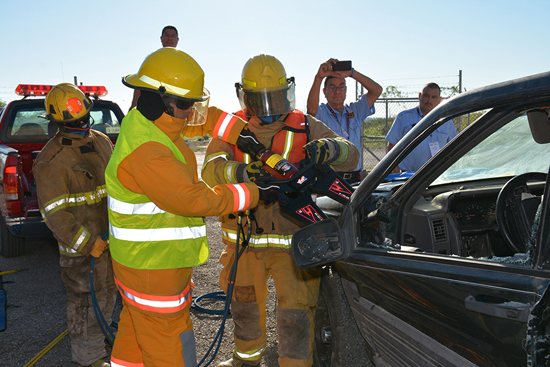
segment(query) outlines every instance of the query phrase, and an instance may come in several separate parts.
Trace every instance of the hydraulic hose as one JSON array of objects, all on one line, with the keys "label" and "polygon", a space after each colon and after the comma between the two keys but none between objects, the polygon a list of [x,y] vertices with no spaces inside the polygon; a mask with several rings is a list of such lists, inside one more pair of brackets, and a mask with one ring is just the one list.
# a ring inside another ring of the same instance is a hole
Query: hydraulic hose
[{"label": "hydraulic hose", "polygon": [[[95,261],[95,257],[92,257],[90,264],[90,286],[92,303],[94,312],[98,323],[102,331],[110,345],[113,346],[115,337],[110,327],[105,319],[98,303],[94,288],[93,277],[93,269]],[[109,234],[108,232],[101,237],[105,242],[108,238]]]},{"label": "hydraulic hose", "polygon": [[225,309],[211,309],[201,306],[200,303],[203,300],[209,299],[218,300],[226,299],[226,294],[222,291],[216,291],[218,292],[213,292],[202,295],[197,297],[193,296],[193,302],[191,306],[191,309],[205,313],[215,315],[223,315]]},{"label": "hydraulic hose", "polygon": [[[238,260],[246,248],[250,239],[252,231],[250,229],[246,239],[243,238],[242,249],[239,251],[239,241],[241,237],[241,231],[243,230],[242,223],[243,212],[238,212],[238,222],[235,260],[232,266],[229,277],[227,292],[225,299],[225,304],[222,321],[219,329],[211,345],[197,366],[202,367],[207,367],[212,363],[218,352],[222,342],[226,319],[230,311],[230,307],[236,275]],[[211,358],[203,365],[208,356],[213,350],[214,346],[217,346]],[[222,294],[224,292],[216,292]]]}]

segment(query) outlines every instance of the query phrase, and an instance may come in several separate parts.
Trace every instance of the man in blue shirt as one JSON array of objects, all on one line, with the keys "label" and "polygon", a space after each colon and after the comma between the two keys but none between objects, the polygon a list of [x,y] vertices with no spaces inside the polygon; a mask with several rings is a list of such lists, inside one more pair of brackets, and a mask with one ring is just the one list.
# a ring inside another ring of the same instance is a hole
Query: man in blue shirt
[{"label": "man in blue shirt", "polygon": [[[368,77],[353,69],[344,71],[333,71],[332,68],[339,60],[332,58],[320,65],[309,93],[307,103],[307,113],[324,122],[330,129],[351,142],[362,152],[362,144],[361,140],[362,130],[362,122],[370,115],[374,113],[374,104],[383,90],[381,86]],[[351,77],[360,83],[368,92],[356,102],[352,102],[348,106],[345,102],[347,88],[345,78]],[[360,181],[366,173],[362,174],[362,160],[360,160],[356,170],[352,172],[340,173],[349,183]],[[325,79],[323,91],[328,103],[319,103],[320,89],[324,78]]]},{"label": "man in blue shirt", "polygon": [[[388,143],[387,148],[388,153],[394,147],[401,138],[405,135],[426,115],[441,102],[440,87],[435,83],[429,83],[423,88],[422,93],[419,93],[419,106],[412,109],[406,110],[398,114],[391,128],[386,137]],[[393,171],[397,174],[400,171],[416,171],[444,146],[457,135],[455,127],[451,119],[436,130],[427,138],[423,141],[404,159],[400,162],[398,167]]]}]

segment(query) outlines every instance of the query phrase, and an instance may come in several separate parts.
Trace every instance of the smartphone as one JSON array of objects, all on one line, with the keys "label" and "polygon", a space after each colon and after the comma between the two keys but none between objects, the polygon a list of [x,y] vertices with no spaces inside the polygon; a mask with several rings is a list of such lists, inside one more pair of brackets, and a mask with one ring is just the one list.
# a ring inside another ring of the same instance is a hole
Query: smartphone
[{"label": "smartphone", "polygon": [[347,71],[352,69],[352,62],[348,60],[349,61],[339,61],[332,65],[332,70],[335,71]]}]

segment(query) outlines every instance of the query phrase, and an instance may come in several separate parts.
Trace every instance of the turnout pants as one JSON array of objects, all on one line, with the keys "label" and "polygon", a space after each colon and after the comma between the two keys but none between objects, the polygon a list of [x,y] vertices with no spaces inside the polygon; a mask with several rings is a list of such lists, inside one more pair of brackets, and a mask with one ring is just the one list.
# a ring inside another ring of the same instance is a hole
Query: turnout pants
[{"label": "turnout pants", "polygon": [[[265,251],[261,252],[245,251],[239,259],[231,306],[231,312],[234,323],[234,358],[252,365],[259,364],[266,349],[266,304],[268,289],[266,284],[270,276],[274,279],[277,297],[277,322],[279,366],[283,367],[296,366],[313,366],[314,321],[313,316],[319,294],[320,270],[307,271],[299,268],[295,265],[291,255],[285,252]],[[225,266],[220,275],[220,286],[226,293],[230,273],[235,257],[235,250],[227,246],[219,261]]]},{"label": "turnout pants", "polygon": [[121,313],[118,331],[111,356],[111,367],[123,366],[128,367],[153,366],[159,367],[168,366],[193,367],[197,365],[195,343],[192,320],[189,315],[192,298],[190,287],[193,268],[148,270],[128,268],[113,260],[113,265],[115,276],[115,281],[121,293],[123,301],[123,309]]},{"label": "turnout pants", "polygon": [[[107,355],[105,347],[105,337],[97,321],[92,304],[90,281],[90,263],[91,259],[83,257],[79,265],[63,267],[61,275],[67,289],[67,314],[68,332],[70,337],[72,360],[82,366],[87,366],[103,358]],[[95,259],[93,276],[95,293],[98,303],[107,323],[111,325],[111,319],[116,297],[116,289],[113,278],[110,252],[106,251],[100,257]]]}]

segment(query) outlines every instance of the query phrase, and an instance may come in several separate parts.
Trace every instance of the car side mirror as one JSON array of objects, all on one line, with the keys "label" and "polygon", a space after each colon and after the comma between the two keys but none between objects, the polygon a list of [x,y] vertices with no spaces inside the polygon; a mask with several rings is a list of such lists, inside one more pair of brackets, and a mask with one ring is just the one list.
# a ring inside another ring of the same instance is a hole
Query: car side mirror
[{"label": "car side mirror", "polygon": [[298,267],[303,269],[321,265],[341,259],[344,255],[344,250],[341,242],[341,233],[340,228],[337,222],[333,217],[322,221],[311,224],[295,232],[292,238],[292,253],[295,263]]}]

